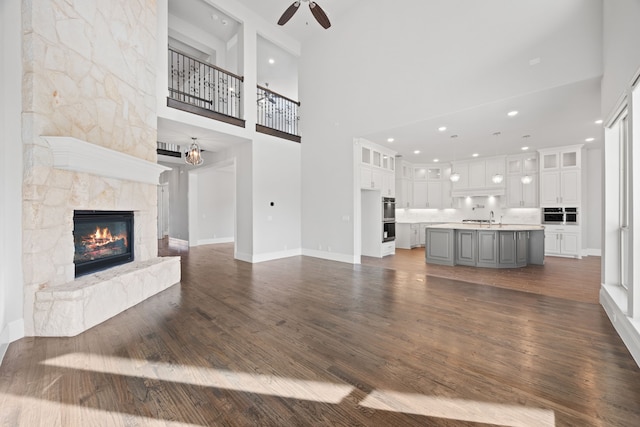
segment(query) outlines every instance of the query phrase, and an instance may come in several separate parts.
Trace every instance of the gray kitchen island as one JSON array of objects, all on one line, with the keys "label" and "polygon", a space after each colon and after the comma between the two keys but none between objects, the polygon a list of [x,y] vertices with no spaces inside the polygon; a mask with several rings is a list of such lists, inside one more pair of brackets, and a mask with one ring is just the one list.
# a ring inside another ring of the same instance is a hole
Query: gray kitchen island
[{"label": "gray kitchen island", "polygon": [[544,265],[544,227],[539,225],[501,224],[491,224],[445,223],[426,227],[425,244],[425,257],[427,263],[447,265],[461,265],[494,268],[510,268],[523,267],[530,264]]}]

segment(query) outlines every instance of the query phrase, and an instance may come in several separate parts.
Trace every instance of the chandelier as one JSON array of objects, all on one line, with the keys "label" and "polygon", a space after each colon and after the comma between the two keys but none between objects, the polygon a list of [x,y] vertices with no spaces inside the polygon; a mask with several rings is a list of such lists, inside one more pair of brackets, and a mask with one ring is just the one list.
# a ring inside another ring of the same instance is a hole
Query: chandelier
[{"label": "chandelier", "polygon": [[201,154],[201,150],[199,146],[196,141],[197,139],[196,137],[192,137],[192,143],[189,149],[186,153],[185,158],[185,162],[192,165],[197,166],[203,164],[203,159]]}]

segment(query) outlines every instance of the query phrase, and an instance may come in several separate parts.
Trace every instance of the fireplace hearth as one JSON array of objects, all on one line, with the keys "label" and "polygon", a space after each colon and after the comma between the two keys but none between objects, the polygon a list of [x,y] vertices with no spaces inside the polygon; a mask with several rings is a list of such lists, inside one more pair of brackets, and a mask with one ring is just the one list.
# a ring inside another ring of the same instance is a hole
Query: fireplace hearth
[{"label": "fireplace hearth", "polygon": [[110,211],[76,210],[74,214],[74,255],[75,277],[81,276],[133,261],[134,257],[133,244],[133,211]]}]

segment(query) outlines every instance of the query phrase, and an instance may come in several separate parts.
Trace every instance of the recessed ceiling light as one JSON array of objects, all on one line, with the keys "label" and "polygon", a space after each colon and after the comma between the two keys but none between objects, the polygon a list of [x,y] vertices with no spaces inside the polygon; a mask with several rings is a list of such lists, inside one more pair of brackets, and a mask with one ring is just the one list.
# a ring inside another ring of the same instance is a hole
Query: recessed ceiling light
[{"label": "recessed ceiling light", "polygon": [[415,149],[414,154],[420,154],[420,150],[416,150]]},{"label": "recessed ceiling light", "polygon": [[518,113],[518,111],[514,110],[509,112],[506,114],[510,117],[513,117],[517,115]]},{"label": "recessed ceiling light", "polygon": [[523,151],[525,151],[529,150],[529,147],[528,146],[525,146],[521,147],[522,152]]},{"label": "recessed ceiling light", "polygon": [[439,159],[438,158],[434,158],[433,161],[434,163],[438,163],[439,161]]},{"label": "recessed ceiling light", "polygon": [[473,152],[472,157],[477,157],[480,155],[478,153],[474,153]]},{"label": "recessed ceiling light", "polygon": [[586,142],[592,142],[596,139],[592,137],[588,137],[590,138],[586,138],[585,141]]},{"label": "recessed ceiling light", "polygon": [[601,119],[599,119],[594,122],[594,123],[599,125],[600,124],[604,123],[603,122],[603,120]]},{"label": "recessed ceiling light", "polygon": [[442,126],[438,128],[438,131],[443,132],[447,130],[447,127],[446,126]]},{"label": "recessed ceiling light", "polygon": [[387,142],[391,143],[395,141],[395,139],[393,138],[389,138],[388,137]]},{"label": "recessed ceiling light", "polygon": [[276,61],[272,58],[269,58],[268,60],[269,64],[274,64],[275,62]]}]

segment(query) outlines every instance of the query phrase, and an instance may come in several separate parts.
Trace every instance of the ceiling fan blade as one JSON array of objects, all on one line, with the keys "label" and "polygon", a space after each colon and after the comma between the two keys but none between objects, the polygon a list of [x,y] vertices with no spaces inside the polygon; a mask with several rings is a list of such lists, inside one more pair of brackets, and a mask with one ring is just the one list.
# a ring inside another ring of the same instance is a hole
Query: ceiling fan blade
[{"label": "ceiling fan blade", "polygon": [[288,22],[297,11],[298,10],[300,5],[300,1],[295,1],[293,4],[288,7],[282,15],[277,23],[279,25],[283,25]]},{"label": "ceiling fan blade", "polygon": [[313,15],[318,22],[323,28],[328,29],[331,25],[331,24],[326,14],[318,4],[310,0],[309,5],[310,9]]}]

